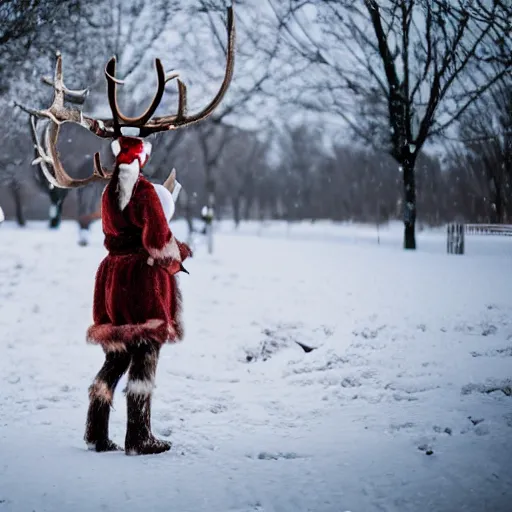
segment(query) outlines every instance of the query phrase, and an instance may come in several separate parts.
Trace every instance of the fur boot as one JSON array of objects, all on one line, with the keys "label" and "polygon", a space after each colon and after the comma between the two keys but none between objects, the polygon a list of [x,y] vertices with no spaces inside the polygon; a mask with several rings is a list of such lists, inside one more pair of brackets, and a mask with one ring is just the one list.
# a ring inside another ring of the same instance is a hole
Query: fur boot
[{"label": "fur boot", "polygon": [[132,348],[132,360],[128,376],[128,382],[126,391],[127,397],[127,426],[125,444],[125,451],[127,455],[157,454],[170,450],[171,443],[156,439],[151,432],[151,403],[160,345],[150,342],[140,344]]},{"label": "fur boot", "polygon": [[130,357],[128,353],[124,352],[119,353],[111,352],[106,355],[105,362],[89,389],[89,396],[90,402],[87,415],[86,430],[84,438],[89,449],[99,452],[121,450],[119,446],[109,439],[109,418],[115,389],[120,379],[127,369],[130,363]]},{"label": "fur boot", "polygon": [[127,413],[128,417],[125,444],[125,450],[127,455],[157,454],[170,450],[172,445],[168,442],[155,438],[151,431],[151,395],[145,396],[139,396],[127,393]]}]

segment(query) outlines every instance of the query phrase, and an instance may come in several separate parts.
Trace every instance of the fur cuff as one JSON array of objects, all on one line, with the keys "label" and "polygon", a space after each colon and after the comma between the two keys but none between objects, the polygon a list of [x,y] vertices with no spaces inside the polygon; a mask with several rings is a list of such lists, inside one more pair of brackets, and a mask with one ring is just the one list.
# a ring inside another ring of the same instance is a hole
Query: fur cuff
[{"label": "fur cuff", "polygon": [[147,248],[151,258],[156,259],[162,259],[169,258],[181,262],[181,256],[179,247],[177,242],[174,236],[172,236],[169,242],[161,249],[151,248]]},{"label": "fur cuff", "polygon": [[135,396],[151,396],[152,393],[155,387],[153,380],[133,380],[129,379],[126,388],[126,393]]},{"label": "fur cuff", "polygon": [[125,351],[127,344],[140,342],[142,340],[150,340],[162,343],[178,341],[179,335],[174,327],[162,320],[156,319],[151,319],[142,324],[127,324],[116,326],[112,324],[99,324],[90,326],[87,332],[87,342],[93,344],[98,344],[102,346],[105,351]]}]

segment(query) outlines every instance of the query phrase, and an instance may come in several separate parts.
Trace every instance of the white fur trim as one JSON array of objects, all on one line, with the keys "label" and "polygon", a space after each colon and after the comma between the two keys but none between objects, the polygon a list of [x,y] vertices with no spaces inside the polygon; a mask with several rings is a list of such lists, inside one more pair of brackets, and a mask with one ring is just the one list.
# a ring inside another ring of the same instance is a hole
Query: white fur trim
[{"label": "white fur trim", "polygon": [[123,136],[127,136],[138,137],[140,133],[140,128],[136,127],[127,126],[123,126],[119,128]]},{"label": "white fur trim", "polygon": [[172,195],[163,185],[157,184],[152,184],[158,196],[163,209],[166,220],[169,224],[175,212],[175,204]]},{"label": "white fur trim", "polygon": [[95,379],[90,389],[90,396],[100,400],[107,403],[111,403],[113,398],[113,392],[109,387],[107,383],[99,379]]},{"label": "white fur trim", "polygon": [[[126,352],[126,344],[122,342],[111,342],[103,346],[106,352]],[[87,342],[91,343],[95,343],[95,340],[89,338],[88,337]]]},{"label": "white fur trim", "polygon": [[152,148],[152,144],[148,141],[143,141],[143,145],[144,151],[148,156],[151,155]]},{"label": "white fur trim", "polygon": [[121,146],[118,140],[116,138],[111,144],[111,149],[114,156],[117,157],[119,154],[121,150]]},{"label": "white fur trim", "polygon": [[126,388],[126,392],[133,395],[140,395],[147,396],[151,395],[155,386],[153,380],[128,380],[127,386]]},{"label": "white fur trim", "polygon": [[178,245],[176,239],[172,235],[171,239],[161,250],[153,248],[149,248],[148,251],[151,257],[155,259],[171,258],[172,259],[181,262],[181,257]]},{"label": "white fur trim", "polygon": [[119,204],[121,211],[127,206],[131,198],[133,191],[133,189],[139,177],[140,168],[138,158],[129,164],[120,164],[118,195],[119,199]]}]

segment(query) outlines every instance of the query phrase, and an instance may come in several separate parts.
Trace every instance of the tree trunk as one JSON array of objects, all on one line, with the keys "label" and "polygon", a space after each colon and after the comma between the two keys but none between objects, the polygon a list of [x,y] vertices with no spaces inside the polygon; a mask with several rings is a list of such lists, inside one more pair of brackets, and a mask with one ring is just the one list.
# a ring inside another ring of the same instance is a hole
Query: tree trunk
[{"label": "tree trunk", "polygon": [[215,209],[215,182],[212,173],[212,166],[207,164],[207,176],[206,180],[207,196],[207,203],[208,211],[213,213],[211,220],[207,224],[206,230],[208,245],[208,253],[211,254],[213,253],[213,220],[216,214]]},{"label": "tree trunk", "polygon": [[245,200],[244,209],[244,213],[243,217],[245,221],[249,221],[251,218],[251,212],[253,207],[254,201],[254,197],[252,193],[247,194],[247,193],[244,194]]},{"label": "tree trunk", "polygon": [[241,212],[240,197],[233,197],[232,199],[233,215],[236,229],[237,228],[238,228],[240,223],[241,217]]},{"label": "tree trunk", "polygon": [[492,179],[493,185],[493,204],[491,205],[492,209],[490,217],[491,217],[491,223],[500,224],[503,220],[503,205],[502,196],[501,185],[499,181],[495,175]]},{"label": "tree trunk", "polygon": [[404,190],[404,202],[403,206],[404,220],[404,249],[415,250],[416,248],[415,229],[417,209],[415,179],[414,160],[406,158],[402,163]]},{"label": "tree trunk", "polygon": [[10,187],[13,197],[15,205],[15,212],[17,224],[21,227],[24,227],[26,224],[23,207],[21,194],[20,187],[19,183],[14,181],[10,183]]},{"label": "tree trunk", "polygon": [[188,231],[188,239],[191,243],[194,231],[193,216],[193,207],[191,195],[187,194],[185,201],[185,218],[187,223]]},{"label": "tree trunk", "polygon": [[49,215],[50,217],[50,221],[49,225],[50,229],[55,229],[59,227],[61,222],[63,202],[59,200],[56,202],[51,204],[50,209]]},{"label": "tree trunk", "polygon": [[213,225],[210,221],[206,228],[206,232],[207,242],[208,252],[210,255],[213,254]]}]

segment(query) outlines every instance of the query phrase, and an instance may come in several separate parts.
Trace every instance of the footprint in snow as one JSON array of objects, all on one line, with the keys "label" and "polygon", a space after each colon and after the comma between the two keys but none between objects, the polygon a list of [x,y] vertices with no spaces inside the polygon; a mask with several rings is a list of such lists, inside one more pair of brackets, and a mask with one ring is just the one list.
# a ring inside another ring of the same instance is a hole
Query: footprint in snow
[{"label": "footprint in snow", "polygon": [[470,421],[471,425],[467,425],[462,428],[460,432],[461,434],[465,434],[471,432],[478,436],[483,436],[489,434],[490,432],[489,426],[485,422],[484,424],[485,418],[475,418],[471,416],[468,416],[468,420]]},{"label": "footprint in snow", "polygon": [[218,414],[224,412],[228,410],[228,407],[225,405],[218,403],[213,405],[210,408],[210,412],[214,414]]},{"label": "footprint in snow", "polygon": [[485,421],[484,418],[474,418],[470,416],[469,415],[468,420],[470,420],[472,424],[475,428],[472,429],[475,434],[479,436],[481,436],[489,434],[490,430],[488,425],[483,423]]},{"label": "footprint in snow", "polygon": [[252,455],[248,455],[249,458],[255,458],[259,460],[277,460],[282,459],[291,460],[301,458],[303,457],[294,452],[278,452],[274,453],[270,452],[262,451],[255,457]]},{"label": "footprint in snow", "polygon": [[468,395],[474,392],[479,392],[484,394],[488,394],[492,396],[501,397],[505,396],[510,397],[512,396],[512,379],[497,380],[495,379],[490,379],[485,383],[471,383],[466,385],[462,387],[461,392],[462,395]]},{"label": "footprint in snow", "polygon": [[482,330],[481,334],[482,336],[486,336],[493,335],[497,333],[497,328],[495,325],[489,324],[482,324]]},{"label": "footprint in snow", "polygon": [[357,378],[353,377],[345,377],[341,382],[341,386],[345,388],[347,388],[360,387],[361,385],[360,381]]},{"label": "footprint in snow", "polygon": [[427,444],[422,444],[418,446],[418,448],[419,450],[425,452],[426,455],[433,455],[434,452],[431,446]]},{"label": "footprint in snow", "polygon": [[62,397],[58,396],[51,396],[43,398],[47,401],[55,403],[60,402],[62,399]]},{"label": "footprint in snow", "polygon": [[409,395],[405,395],[405,396],[398,393],[394,393],[392,396],[392,398],[396,401],[400,402],[401,401],[409,401],[409,402],[413,401],[417,401],[420,399],[417,397]]},{"label": "footprint in snow", "polygon": [[475,426],[483,422],[484,420],[484,418],[473,418],[472,416],[468,416],[468,418],[474,426]]},{"label": "footprint in snow", "polygon": [[164,437],[170,437],[172,434],[172,428],[170,427],[165,427],[163,428],[158,430],[159,435],[163,436]]},{"label": "footprint in snow", "polygon": [[508,426],[512,428],[512,413],[508,413],[503,416],[505,421],[507,425]]},{"label": "footprint in snow", "polygon": [[444,433],[450,435],[452,435],[452,429],[448,427],[443,428],[437,425],[434,425],[433,428],[434,432],[439,433]]},{"label": "footprint in snow", "polygon": [[396,424],[391,424],[389,428],[390,428],[391,431],[399,431],[403,429],[410,429],[414,427],[415,427],[415,423],[411,422],[404,422],[406,423]]},{"label": "footprint in snow", "polygon": [[507,347],[490,350],[483,352],[479,352],[473,351],[469,353],[474,357],[512,357],[512,345]]},{"label": "footprint in snow", "polygon": [[379,334],[379,333],[387,327],[385,324],[374,329],[369,329],[371,328],[366,327],[360,331],[355,330],[353,331],[353,335],[357,337],[360,336],[365,339],[376,339]]}]

